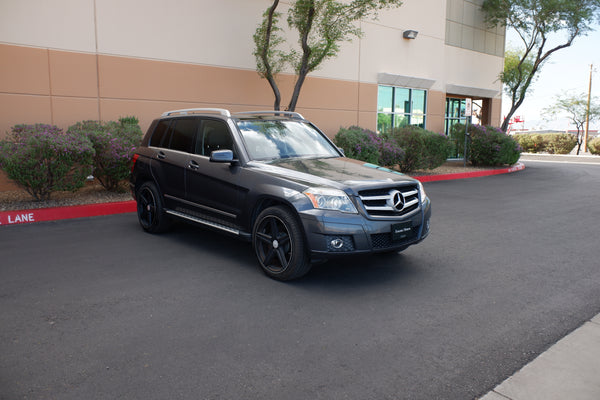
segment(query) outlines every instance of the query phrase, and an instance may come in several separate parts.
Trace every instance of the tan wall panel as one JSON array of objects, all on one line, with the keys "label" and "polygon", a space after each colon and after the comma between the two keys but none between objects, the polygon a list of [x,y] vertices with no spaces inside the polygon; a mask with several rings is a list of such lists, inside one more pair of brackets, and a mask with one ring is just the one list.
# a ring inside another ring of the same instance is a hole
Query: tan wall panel
[{"label": "tan wall panel", "polygon": [[129,99],[134,98],[149,100],[193,102],[202,102],[212,104],[228,103],[237,104],[272,104],[272,93],[266,81],[262,80],[255,71],[248,71],[186,64],[134,59],[130,59],[122,57],[99,56],[100,95],[104,98]]},{"label": "tan wall panel", "polygon": [[310,78],[305,81],[299,97],[298,107],[304,107],[328,109],[348,110],[357,109],[358,105],[358,83],[354,82],[329,80],[320,78]]},{"label": "tan wall panel", "polygon": [[376,84],[364,83],[360,83],[359,109],[362,111],[376,113],[377,109],[378,85]]},{"label": "tan wall panel", "polygon": [[65,129],[77,122],[87,120],[99,120],[98,109],[98,99],[82,98],[60,97],[53,97],[52,100],[53,120],[55,125]]},{"label": "tan wall panel", "polygon": [[426,129],[433,132],[440,133],[444,132],[445,111],[446,101],[446,95],[442,92],[429,90],[428,92],[427,107],[427,114]]},{"label": "tan wall panel", "polygon": [[358,124],[356,110],[349,111],[343,110],[301,109],[296,109],[306,118],[312,122],[329,137],[333,139],[341,127],[346,127]]},{"label": "tan wall panel", "polygon": [[377,116],[376,112],[370,111],[366,112],[362,111],[358,113],[358,121],[357,125],[362,128],[368,129],[373,131],[377,131]]},{"label": "tan wall panel", "polygon": [[5,45],[0,44],[0,92],[7,93],[36,94],[48,95],[50,93],[49,84],[48,61],[48,50],[25,47]]},{"label": "tan wall panel", "polygon": [[52,95],[65,96],[88,97],[97,97],[98,95],[96,56],[91,54],[86,54],[49,50],[50,79]]},{"label": "tan wall panel", "polygon": [[502,99],[493,98],[495,99],[491,99],[491,125],[496,127],[500,127],[503,121],[502,114]]},{"label": "tan wall panel", "polygon": [[105,121],[111,120],[116,121],[121,117],[134,116],[138,118],[140,122],[140,126],[143,132],[146,131],[153,119],[160,117],[162,113],[172,110],[188,108],[192,108],[215,107],[215,104],[192,103],[161,101],[120,100],[118,99],[101,99],[100,106],[101,119]]},{"label": "tan wall panel", "polygon": [[6,94],[0,93],[0,139],[5,137],[6,132],[9,132],[11,127],[17,124],[30,124],[39,123],[52,124],[52,119],[50,97],[46,96],[36,96],[24,95]]}]

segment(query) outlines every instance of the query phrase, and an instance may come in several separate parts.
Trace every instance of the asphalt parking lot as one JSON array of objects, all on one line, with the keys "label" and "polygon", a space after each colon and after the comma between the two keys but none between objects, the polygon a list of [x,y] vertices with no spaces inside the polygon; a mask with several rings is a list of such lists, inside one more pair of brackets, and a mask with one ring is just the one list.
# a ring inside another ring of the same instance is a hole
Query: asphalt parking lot
[{"label": "asphalt parking lot", "polygon": [[0,399],[103,399],[108,398],[153,399],[175,398],[186,399],[470,399],[482,395],[600,311],[600,272],[598,265],[600,166],[531,163],[524,171],[507,175],[425,184],[433,203],[432,233],[426,241],[400,254],[337,260],[318,266],[304,279],[287,284],[269,280],[259,271],[248,244],[183,224],[166,235],[155,236],[142,233],[134,214],[2,227],[0,234]]}]

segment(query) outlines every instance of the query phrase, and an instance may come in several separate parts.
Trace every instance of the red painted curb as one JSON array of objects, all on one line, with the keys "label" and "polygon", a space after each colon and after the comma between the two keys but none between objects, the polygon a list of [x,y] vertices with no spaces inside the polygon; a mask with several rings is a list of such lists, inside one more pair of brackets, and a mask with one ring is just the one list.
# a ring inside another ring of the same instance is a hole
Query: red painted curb
[{"label": "red painted curb", "polygon": [[132,199],[131,201],[113,202],[62,207],[7,211],[0,212],[0,226],[18,224],[37,222],[50,221],[75,218],[89,217],[123,213],[132,212],[136,211],[136,203]]},{"label": "red painted curb", "polygon": [[510,173],[518,171],[525,169],[525,165],[521,163],[518,163],[513,166],[508,168],[503,168],[499,169],[478,171],[463,173],[419,176],[413,177],[421,182],[430,182],[439,181],[460,179],[480,177],[502,174]]},{"label": "red painted curb", "polygon": [[[62,207],[33,209],[26,210],[4,211],[0,212],[0,226],[28,223],[60,220],[66,219],[90,217],[123,213],[136,212],[136,201],[132,201],[114,202]],[[415,178],[422,182],[428,182],[470,178],[488,176],[516,172],[524,169],[525,165],[518,162],[515,166],[508,168],[452,174],[420,176]]]}]

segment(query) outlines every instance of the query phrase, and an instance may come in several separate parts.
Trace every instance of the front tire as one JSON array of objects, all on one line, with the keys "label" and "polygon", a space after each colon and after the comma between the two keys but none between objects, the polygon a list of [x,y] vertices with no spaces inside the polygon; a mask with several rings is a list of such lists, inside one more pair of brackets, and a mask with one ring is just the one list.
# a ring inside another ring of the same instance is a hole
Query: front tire
[{"label": "front tire", "polygon": [[253,247],[260,265],[266,275],[277,280],[285,281],[295,279],[304,275],[309,271],[311,266],[300,222],[290,210],[282,206],[275,206],[263,210],[259,215],[254,225],[252,237]]},{"label": "front tire", "polygon": [[146,182],[141,185],[136,194],[137,204],[137,213],[140,224],[145,231],[151,233],[159,233],[168,230],[170,223],[170,218],[165,212],[161,197],[158,190],[153,182]]}]

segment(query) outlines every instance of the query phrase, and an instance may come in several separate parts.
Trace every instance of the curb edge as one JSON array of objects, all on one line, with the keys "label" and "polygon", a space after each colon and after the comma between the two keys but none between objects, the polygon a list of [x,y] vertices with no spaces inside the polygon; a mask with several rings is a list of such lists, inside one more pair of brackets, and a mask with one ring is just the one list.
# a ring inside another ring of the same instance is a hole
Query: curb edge
[{"label": "curb edge", "polygon": [[[4,226],[71,219],[91,217],[134,212],[136,211],[136,203],[133,199],[129,201],[113,202],[59,207],[4,211],[0,211],[0,227]],[[429,182],[481,177],[515,172],[525,169],[525,165],[520,162],[511,167],[499,169],[461,173],[438,175],[427,175],[414,178],[422,182]]]}]

